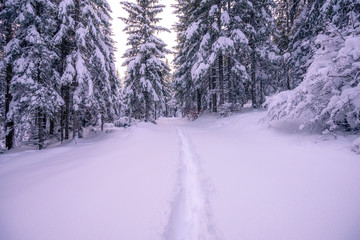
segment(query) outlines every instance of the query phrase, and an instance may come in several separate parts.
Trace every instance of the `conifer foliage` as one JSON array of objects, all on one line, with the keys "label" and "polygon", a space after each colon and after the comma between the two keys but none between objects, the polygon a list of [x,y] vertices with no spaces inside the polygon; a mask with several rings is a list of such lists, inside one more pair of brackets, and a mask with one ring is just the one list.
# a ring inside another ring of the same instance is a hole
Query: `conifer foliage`
[{"label": "conifer foliage", "polygon": [[271,0],[257,1],[243,0],[237,1],[229,0],[225,1],[213,0],[196,0],[192,1],[180,1],[175,5],[177,16],[185,21],[175,26],[178,36],[178,43],[175,61],[177,68],[175,75],[174,85],[178,100],[182,104],[183,112],[208,110],[225,114],[240,108],[250,99],[254,108],[260,107],[264,99],[264,95],[274,93],[275,89],[271,87],[273,83],[273,75],[276,63],[274,62],[279,51],[271,39],[271,35],[275,30],[275,22],[270,10],[275,5]]},{"label": "conifer foliage", "polygon": [[[52,141],[61,141],[82,136],[84,127],[99,125],[102,129],[105,122],[114,121],[121,114],[144,121],[153,121],[160,116],[176,115],[179,107],[183,115],[196,116],[203,111],[218,112],[222,117],[242,109],[245,105],[254,108],[269,107],[265,120],[290,119],[301,122],[301,127],[329,131],[360,132],[360,0],[177,0],[173,6],[178,19],[174,26],[177,37],[177,44],[175,48],[174,71],[172,76],[166,56],[171,53],[164,42],[158,36],[158,32],[170,31],[160,26],[158,14],[166,7],[157,0],[141,0],[125,1],[120,3],[128,15],[120,18],[126,25],[125,30],[128,36],[123,66],[127,67],[123,89],[120,85],[114,63],[115,43],[112,38],[110,6],[106,0],[0,0],[0,150],[27,144],[36,145],[40,150]],[[356,144],[360,150],[360,139]]]},{"label": "conifer foliage", "polygon": [[316,34],[314,50],[314,54],[309,61],[309,67],[307,67],[304,78],[300,85],[291,91],[286,91],[274,96],[269,102],[269,111],[266,119],[270,120],[283,118],[288,119],[295,119],[301,122],[303,127],[310,127],[313,129],[331,131],[349,131],[358,132],[360,129],[360,54],[360,2],[356,0],[328,0],[326,1],[317,1],[317,7],[320,14],[315,21],[320,22],[321,30]]},{"label": "conifer foliage", "polygon": [[82,128],[91,125],[95,125],[101,122],[114,120],[119,111],[119,82],[117,78],[114,63],[114,41],[112,40],[110,7],[106,0],[13,0],[11,1],[1,1],[0,10],[1,48],[0,53],[1,88],[2,92],[1,103],[2,143],[3,148],[10,148],[24,144],[35,144],[40,149],[44,148],[50,141],[65,140],[70,138],[70,132],[73,131],[73,137],[81,137]]},{"label": "conifer foliage", "polygon": [[121,4],[128,14],[128,18],[121,18],[126,25],[125,31],[129,35],[127,43],[129,49],[125,52],[124,57],[126,60],[123,65],[127,67],[127,74],[125,80],[125,100],[128,108],[127,111],[129,115],[135,118],[149,121],[156,120],[158,109],[165,111],[166,107],[166,98],[169,94],[166,87],[165,76],[169,74],[169,66],[163,61],[165,54],[171,52],[166,49],[166,45],[162,40],[155,36],[158,32],[169,30],[157,25],[160,20],[156,15],[163,11],[164,5],[158,4],[158,0],[137,0],[136,3],[128,2],[122,2]]}]

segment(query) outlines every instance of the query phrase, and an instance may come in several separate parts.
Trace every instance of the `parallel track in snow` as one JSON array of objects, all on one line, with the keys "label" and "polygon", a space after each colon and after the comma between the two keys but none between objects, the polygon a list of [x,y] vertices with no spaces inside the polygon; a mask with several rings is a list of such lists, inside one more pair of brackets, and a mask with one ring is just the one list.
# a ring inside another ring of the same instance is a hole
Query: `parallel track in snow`
[{"label": "parallel track in snow", "polygon": [[211,213],[207,198],[207,193],[203,181],[197,160],[193,151],[189,140],[180,128],[177,128],[177,132],[181,143],[181,165],[179,175],[180,189],[173,205],[171,217],[165,237],[166,240],[213,240],[218,239],[216,232],[216,230],[211,217]]}]

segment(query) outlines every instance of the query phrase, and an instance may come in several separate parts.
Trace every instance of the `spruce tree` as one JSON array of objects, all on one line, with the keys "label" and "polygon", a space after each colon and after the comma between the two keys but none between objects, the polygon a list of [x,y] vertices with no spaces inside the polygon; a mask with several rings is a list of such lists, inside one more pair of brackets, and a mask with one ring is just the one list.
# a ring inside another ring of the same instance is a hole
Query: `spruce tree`
[{"label": "spruce tree", "polygon": [[89,36],[91,45],[90,54],[90,69],[93,87],[93,102],[88,112],[89,114],[93,114],[93,118],[96,119],[100,115],[101,127],[102,130],[103,128],[104,121],[113,121],[119,113],[118,111],[119,107],[118,106],[120,102],[118,98],[119,82],[116,73],[114,62],[114,41],[112,40],[111,19],[111,9],[107,1],[101,0],[103,1],[89,1],[92,10],[87,15],[89,16],[87,28],[90,29]]},{"label": "spruce tree", "polygon": [[60,22],[60,27],[55,39],[59,47],[61,54],[61,90],[65,103],[62,112],[61,120],[62,138],[69,139],[69,129],[72,124],[73,131],[73,137],[80,135],[82,127],[97,124],[100,119],[102,127],[104,122],[114,120],[119,113],[119,81],[116,75],[114,63],[114,43],[112,39],[110,7],[107,1],[100,1],[88,0],[84,1],[76,0],[62,1],[59,6],[59,13],[58,18]]},{"label": "spruce tree", "polygon": [[269,106],[269,111],[266,119],[270,120],[275,119],[295,119],[302,122],[302,127],[308,127],[316,130],[339,131],[349,131],[358,132],[360,128],[360,118],[359,114],[360,110],[360,80],[359,75],[360,67],[360,49],[359,45],[360,25],[360,3],[355,0],[348,1],[342,0],[329,0],[324,3],[323,7],[318,9],[319,11],[322,26],[326,26],[321,32],[317,33],[314,42],[316,47],[309,66],[306,70],[304,81],[297,87],[293,90],[280,93],[274,97]]},{"label": "spruce tree", "polygon": [[175,24],[174,28],[177,33],[177,41],[176,52],[174,62],[176,69],[174,76],[173,86],[176,98],[180,105],[183,113],[194,111],[195,107],[197,112],[200,112],[202,108],[202,103],[203,89],[200,85],[196,85],[192,77],[191,71],[196,61],[196,54],[200,46],[199,39],[202,33],[201,26],[196,20],[196,16],[199,12],[200,1],[179,0],[175,7],[175,13],[180,21]]},{"label": "spruce tree", "polygon": [[38,148],[42,149],[48,136],[47,127],[47,121],[55,119],[55,114],[63,103],[61,96],[57,92],[55,87],[58,75],[54,69],[53,65],[57,56],[52,41],[56,27],[55,17],[56,5],[51,1],[42,1],[31,0],[21,2],[19,6],[19,14],[16,21],[19,26],[18,34],[19,46],[19,56],[13,61],[13,77],[11,81],[11,87],[10,91],[13,97],[10,107],[9,116],[16,124],[15,132],[16,142],[19,143],[28,138],[34,141]]},{"label": "spruce tree", "polygon": [[157,0],[137,0],[136,3],[126,2],[120,2],[128,14],[128,18],[121,18],[126,25],[125,31],[129,35],[127,44],[129,48],[124,55],[126,61],[122,64],[127,67],[127,74],[125,80],[125,96],[128,108],[128,114],[134,118],[150,121],[156,117],[155,114],[157,108],[165,109],[165,98],[167,94],[164,79],[165,75],[169,74],[169,66],[163,61],[165,54],[171,52],[166,49],[166,45],[162,40],[154,35],[161,31],[169,31],[166,29],[156,24],[161,20],[156,15],[163,11],[164,5],[160,5]]},{"label": "spruce tree", "polygon": [[15,20],[17,19],[19,13],[19,9],[20,1],[4,0],[0,2],[0,56],[0,69],[1,91],[1,108],[2,110],[0,115],[1,117],[1,128],[3,132],[1,139],[7,149],[11,149],[14,144],[14,123],[13,119],[8,117],[10,109],[10,104],[13,98],[10,89],[13,76],[13,62],[19,55],[19,40],[16,36],[16,32],[18,28]]},{"label": "spruce tree", "polygon": [[241,21],[244,22],[245,26],[244,32],[249,40],[250,51],[248,72],[250,76],[251,81],[248,86],[248,92],[251,96],[252,104],[253,108],[259,108],[264,101],[265,89],[271,84],[274,77],[272,76],[273,72],[273,62],[277,52],[276,45],[272,42],[271,37],[275,30],[275,22],[271,10],[275,3],[271,0],[251,1],[248,0],[238,1],[237,9],[240,14]]},{"label": "spruce tree", "polygon": [[314,42],[318,33],[324,30],[325,27],[323,23],[323,15],[321,14],[321,10],[325,0],[312,0],[309,1],[301,7],[296,5],[301,11],[296,19],[292,22],[290,35],[291,34],[289,45],[287,51],[286,65],[288,70],[288,89],[293,89],[299,85],[303,81],[306,72],[310,64],[315,51],[315,46]]}]

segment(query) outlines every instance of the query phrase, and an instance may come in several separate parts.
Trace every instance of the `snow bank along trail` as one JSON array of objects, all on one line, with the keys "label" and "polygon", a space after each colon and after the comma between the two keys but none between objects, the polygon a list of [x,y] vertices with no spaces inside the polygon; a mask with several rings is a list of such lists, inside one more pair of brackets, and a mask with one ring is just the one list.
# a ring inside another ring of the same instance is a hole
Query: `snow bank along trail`
[{"label": "snow bank along trail", "polygon": [[211,219],[211,213],[207,198],[207,193],[197,159],[191,147],[190,141],[180,128],[177,128],[178,135],[181,143],[181,157],[179,179],[181,185],[177,196],[173,205],[172,214],[165,237],[168,240],[208,240],[217,239],[214,225]]},{"label": "snow bank along trail", "polygon": [[90,139],[79,139],[78,145],[71,144],[42,151],[30,151],[0,156],[0,240],[138,240],[159,239],[163,236],[164,228],[168,222],[169,214],[171,207],[168,202],[173,198],[173,188],[177,181],[178,152],[179,148],[176,129],[170,125],[157,125],[142,123],[128,129],[117,129],[111,134],[106,134]]}]

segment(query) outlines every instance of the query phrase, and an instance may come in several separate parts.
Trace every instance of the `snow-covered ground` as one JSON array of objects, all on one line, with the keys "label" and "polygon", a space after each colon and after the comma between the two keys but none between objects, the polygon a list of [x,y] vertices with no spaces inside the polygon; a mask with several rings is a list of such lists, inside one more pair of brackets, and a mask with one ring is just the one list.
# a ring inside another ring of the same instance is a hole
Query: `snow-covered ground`
[{"label": "snow-covered ground", "polygon": [[9,240],[107,240],[118,239],[141,240],[155,239],[164,240],[210,240],[214,239],[225,240],[296,240],[360,240],[360,157],[351,151],[351,138],[340,138],[326,141],[320,136],[296,132],[292,123],[274,123],[272,128],[258,123],[264,112],[249,112],[222,119],[211,116],[205,116],[193,122],[187,122],[181,119],[160,119],[156,125],[142,123],[127,129],[118,129],[110,134],[101,134],[95,137],[44,151],[29,151],[0,155],[0,239]]}]

